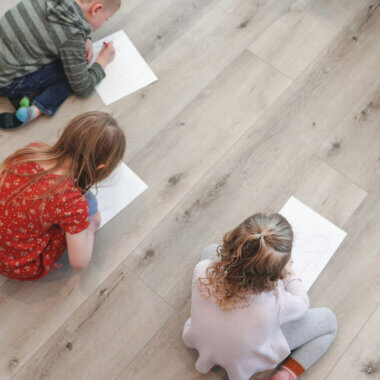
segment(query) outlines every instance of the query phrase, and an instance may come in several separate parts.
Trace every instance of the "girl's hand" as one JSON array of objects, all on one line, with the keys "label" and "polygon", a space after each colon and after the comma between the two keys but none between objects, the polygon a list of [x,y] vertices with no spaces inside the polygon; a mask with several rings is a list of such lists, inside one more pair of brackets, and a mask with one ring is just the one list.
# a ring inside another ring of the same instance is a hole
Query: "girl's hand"
[{"label": "girl's hand", "polygon": [[85,56],[87,64],[89,64],[91,61],[93,57],[93,50],[92,41],[89,39],[87,39],[86,42],[86,54]]},{"label": "girl's hand", "polygon": [[291,277],[295,277],[296,275],[292,267],[293,261],[291,258],[290,259],[284,268],[283,273],[283,279],[286,279]]},{"label": "girl's hand", "polygon": [[103,46],[103,49],[102,49],[96,62],[102,66],[103,68],[104,69],[108,64],[114,60],[116,52],[112,42],[111,42],[106,45]]},{"label": "girl's hand", "polygon": [[98,230],[101,224],[101,216],[99,211],[97,211],[92,218],[90,223],[89,230],[94,233]]}]

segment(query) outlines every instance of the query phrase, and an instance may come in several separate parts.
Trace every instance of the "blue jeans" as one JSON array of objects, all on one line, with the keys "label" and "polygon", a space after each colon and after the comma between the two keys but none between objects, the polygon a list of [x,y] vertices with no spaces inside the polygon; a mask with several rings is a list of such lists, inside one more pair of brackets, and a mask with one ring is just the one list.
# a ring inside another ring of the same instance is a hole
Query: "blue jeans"
[{"label": "blue jeans", "polygon": [[62,66],[61,61],[56,61],[50,64],[45,65],[33,73],[14,79],[12,83],[4,87],[0,88],[0,96],[12,98],[27,96],[35,92],[38,92],[32,102],[41,112],[52,117],[59,107],[72,92],[68,81]]},{"label": "blue jeans", "polygon": [[92,192],[89,191],[85,196],[86,197],[89,208],[89,220],[91,221],[92,218],[98,210],[98,204],[97,200],[95,196]]}]

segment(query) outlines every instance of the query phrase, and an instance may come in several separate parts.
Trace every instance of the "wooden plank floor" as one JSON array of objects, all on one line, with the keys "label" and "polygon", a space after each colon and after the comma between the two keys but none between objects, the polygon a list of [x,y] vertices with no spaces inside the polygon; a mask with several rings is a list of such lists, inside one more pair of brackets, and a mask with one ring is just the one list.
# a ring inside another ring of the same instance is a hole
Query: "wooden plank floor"
[{"label": "wooden plank floor", "polygon": [[[158,82],[108,107],[104,106],[96,93],[86,99],[69,98],[53,119],[44,117],[37,122],[13,132],[0,132],[0,159],[33,140],[52,142],[70,118],[82,112],[95,109],[112,112],[126,131],[128,142],[125,162],[149,184],[149,189],[98,233],[92,263],[85,271],[73,272],[67,262],[61,270],[36,283],[20,283],[0,277],[0,379],[225,379],[224,371],[218,367],[204,376],[196,372],[194,366],[196,353],[184,346],[181,339],[182,327],[189,314],[189,301],[192,270],[204,246],[220,240],[222,233],[233,227],[248,215],[258,211],[278,211],[290,196],[294,195],[346,231],[347,237],[309,292],[312,306],[329,306],[338,315],[339,335],[328,353],[304,375],[304,379],[350,380],[380,378],[379,294],[380,290],[380,191],[380,127],[380,0],[127,0],[121,9],[96,36],[100,37],[123,28],[159,77]],[[1,0],[0,14],[18,1]],[[8,102],[0,98],[0,110],[10,109]]]}]

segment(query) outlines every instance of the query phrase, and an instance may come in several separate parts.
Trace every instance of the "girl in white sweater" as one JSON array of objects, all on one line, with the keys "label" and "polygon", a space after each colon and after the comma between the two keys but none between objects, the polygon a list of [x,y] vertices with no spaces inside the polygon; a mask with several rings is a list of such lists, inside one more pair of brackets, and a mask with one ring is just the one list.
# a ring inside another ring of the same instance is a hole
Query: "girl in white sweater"
[{"label": "girl in white sweater", "polygon": [[296,277],[292,267],[291,253],[293,234],[290,224],[279,214],[255,214],[225,235],[221,246],[214,245],[207,248],[202,255],[202,260],[196,266],[194,272],[191,311],[191,317],[185,324],[183,338],[187,347],[198,349],[199,357],[195,365],[198,371],[206,374],[215,364],[224,367],[231,380],[247,380],[255,373],[274,368],[283,362],[277,373],[269,379],[274,380],[294,380],[319,359],[331,344],[336,334],[337,327],[335,315],[328,308],[309,309],[309,301],[300,279]]}]

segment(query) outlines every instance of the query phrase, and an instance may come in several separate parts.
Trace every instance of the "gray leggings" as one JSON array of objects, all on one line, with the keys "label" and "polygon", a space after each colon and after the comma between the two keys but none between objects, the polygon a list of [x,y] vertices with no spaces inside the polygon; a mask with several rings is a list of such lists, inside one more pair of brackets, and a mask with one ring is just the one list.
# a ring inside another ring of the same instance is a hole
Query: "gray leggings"
[{"label": "gray leggings", "polygon": [[[337,330],[337,321],[335,315],[329,308],[317,308],[309,309],[303,317],[297,320],[288,323],[280,326],[291,350],[290,356],[300,364],[306,370],[312,366],[327,350],[335,338]],[[216,258],[216,249],[218,245],[214,244],[207,247],[202,253],[201,260]]]}]

